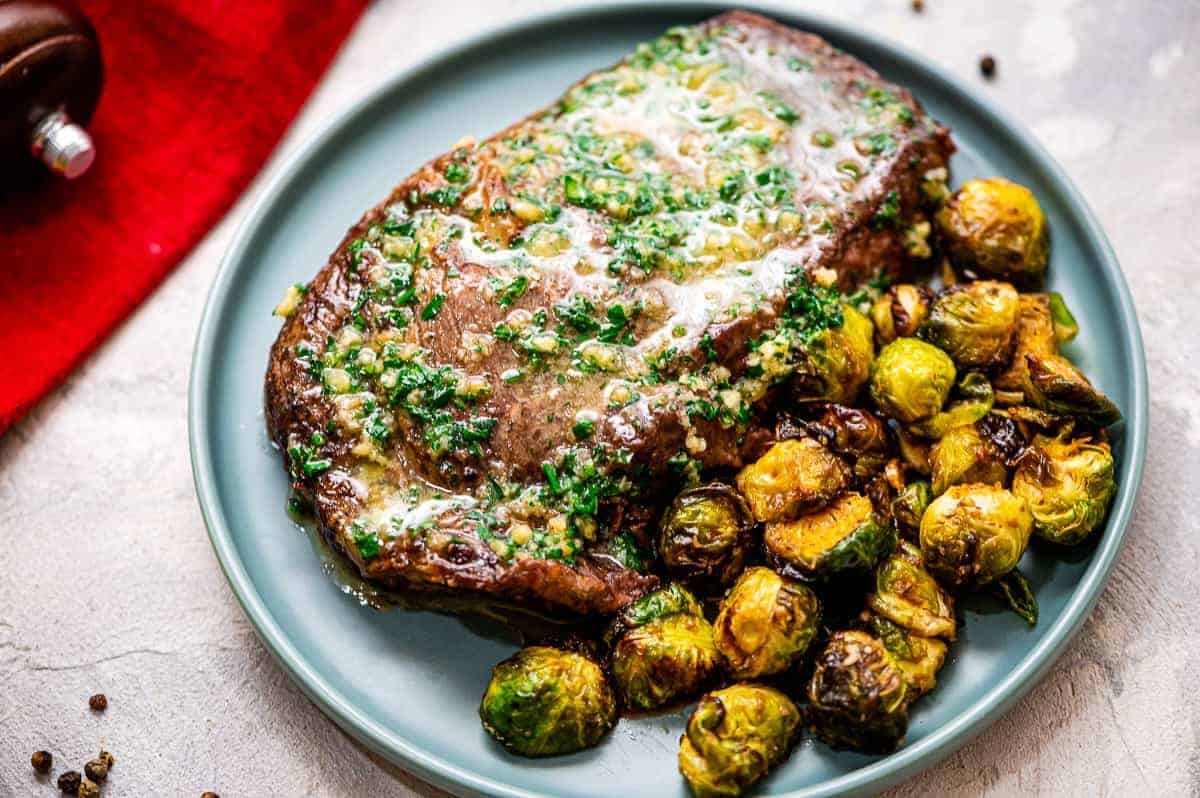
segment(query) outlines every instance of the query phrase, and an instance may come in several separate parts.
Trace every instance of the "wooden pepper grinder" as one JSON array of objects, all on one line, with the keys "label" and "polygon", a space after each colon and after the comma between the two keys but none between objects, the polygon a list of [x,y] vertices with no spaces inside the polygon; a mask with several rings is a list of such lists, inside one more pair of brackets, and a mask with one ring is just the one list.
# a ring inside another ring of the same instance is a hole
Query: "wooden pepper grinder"
[{"label": "wooden pepper grinder", "polygon": [[89,168],[95,157],[94,145],[84,126],[90,121],[100,97],[103,80],[103,68],[97,34],[87,17],[67,0],[0,0],[0,188],[15,178],[37,171],[36,158],[55,174],[68,179],[77,178]]}]

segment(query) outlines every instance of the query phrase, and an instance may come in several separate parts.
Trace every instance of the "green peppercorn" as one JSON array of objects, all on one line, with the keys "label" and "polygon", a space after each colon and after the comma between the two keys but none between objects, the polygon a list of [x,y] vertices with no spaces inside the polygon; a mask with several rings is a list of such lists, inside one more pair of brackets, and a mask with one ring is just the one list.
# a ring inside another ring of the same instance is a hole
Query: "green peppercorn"
[{"label": "green peppercorn", "polygon": [[98,757],[86,763],[84,767],[84,772],[87,777],[93,781],[100,782],[105,780],[108,774],[108,764],[102,759]]},{"label": "green peppercorn", "polygon": [[31,757],[31,763],[33,768],[39,773],[47,773],[51,769],[53,761],[52,754],[44,750],[34,752]]},{"label": "green peppercorn", "polygon": [[102,712],[107,709],[108,703],[106,696],[102,693],[98,693],[89,698],[89,706],[93,711]]},{"label": "green peppercorn", "polygon": [[81,774],[77,771],[67,771],[59,776],[57,780],[57,787],[63,793],[69,795],[77,795],[81,784],[82,779]]},{"label": "green peppercorn", "polygon": [[99,786],[95,783],[85,779],[80,785],[77,792],[77,798],[99,798],[100,793]]}]

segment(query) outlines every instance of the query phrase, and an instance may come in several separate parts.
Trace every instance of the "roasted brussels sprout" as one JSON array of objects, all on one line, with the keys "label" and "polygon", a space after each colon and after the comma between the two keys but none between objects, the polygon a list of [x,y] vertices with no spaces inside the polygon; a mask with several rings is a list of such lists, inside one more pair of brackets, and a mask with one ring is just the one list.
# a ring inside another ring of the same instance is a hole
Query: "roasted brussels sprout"
[{"label": "roasted brussels sprout", "polygon": [[854,477],[865,479],[881,471],[891,455],[892,447],[891,439],[886,423],[868,410],[827,403],[805,426],[808,434],[817,437],[825,443],[828,448],[850,463]]},{"label": "roasted brussels sprout", "polygon": [[1012,492],[1028,503],[1033,519],[1034,532],[1045,540],[1064,545],[1075,545],[1086,539],[1102,522],[1115,492],[1114,461],[1108,444],[1082,439],[1067,442],[1041,438],[1030,455],[1022,458],[1013,480]]},{"label": "roasted brussels sprout", "polygon": [[848,571],[869,571],[883,557],[890,553],[896,545],[896,532],[889,526],[878,522],[871,500],[857,493],[847,493],[827,507],[802,516],[795,521],[768,523],[764,531],[764,544],[774,565],[784,573],[806,581],[824,581],[836,574]]},{"label": "roasted brussels sprout", "polygon": [[896,624],[925,637],[942,637],[948,640],[955,640],[956,626],[952,599],[924,567],[919,548],[902,541],[896,553],[884,561],[876,571],[876,590],[868,598],[868,605],[874,612]]},{"label": "roasted brussels sprout", "polygon": [[480,715],[484,728],[512,753],[532,757],[564,754],[594,746],[615,724],[617,713],[614,695],[600,666],[583,654],[542,646],[529,646],[494,667],[491,680],[480,706]]},{"label": "roasted brussels sprout", "polygon": [[943,584],[955,590],[978,588],[991,582],[1014,568],[1027,547],[1033,524],[1033,520],[1025,500],[1002,488],[985,485],[954,485],[931,503],[923,516],[920,528],[920,548],[925,567]]},{"label": "roasted brussels sprout", "polygon": [[847,748],[873,753],[892,752],[902,741],[907,729],[907,707],[909,697],[907,683],[892,657],[878,638],[858,630],[834,632],[816,659],[815,668],[808,687],[810,725],[821,740],[834,747]]},{"label": "roasted brussels sprout", "polygon": [[915,336],[918,329],[928,316],[931,297],[930,291],[926,287],[907,284],[898,284],[892,286],[873,303],[871,310],[871,317],[874,324],[876,341],[881,347],[899,338]]},{"label": "roasted brussels sprout", "polygon": [[766,775],[769,769],[786,758],[801,734],[801,715],[795,704],[782,692],[762,685],[736,684],[703,697],[689,719],[680,742],[679,769],[697,798],[718,798],[724,796],[738,796]]},{"label": "roasted brussels sprout", "polygon": [[931,447],[929,460],[931,468],[933,494],[939,495],[952,485],[970,483],[994,484],[1004,486],[1008,481],[1008,469],[1005,456],[980,432],[978,424],[968,424],[952,428]]},{"label": "roasted brussels sprout", "polygon": [[854,399],[869,377],[874,353],[873,326],[868,318],[849,305],[842,305],[843,322],[841,326],[825,329],[808,340],[800,347],[795,373],[791,382],[794,397],[799,401],[821,401],[845,403]]},{"label": "roasted brussels sprout", "polygon": [[719,673],[721,658],[714,644],[712,628],[703,615],[697,601],[681,586],[673,585],[636,600],[619,614],[610,628],[607,638],[612,646],[611,669],[616,689],[625,706],[642,710],[654,709],[698,691]]},{"label": "roasted brussels sprout", "polygon": [[924,637],[900,626],[881,616],[872,616],[870,620],[870,630],[882,643],[893,659],[908,687],[907,700],[910,704],[922,695],[931,691],[936,685],[936,675],[944,663],[948,647],[942,639]]},{"label": "roasted brussels sprout", "polygon": [[918,332],[919,337],[946,352],[958,368],[965,370],[998,368],[1009,361],[1016,338],[1019,302],[1019,295],[1011,284],[993,281],[977,281],[956,285],[943,290],[933,301],[928,317]]},{"label": "roasted brussels sprout", "polygon": [[907,484],[893,499],[891,507],[892,517],[899,530],[907,535],[915,536],[919,527],[921,518],[933,497],[930,483],[923,480],[917,480]]},{"label": "roasted brussels sprout", "polygon": [[904,423],[916,422],[931,417],[940,410],[948,397],[956,377],[956,369],[950,357],[935,346],[915,338],[899,338],[883,348],[876,360],[871,380],[871,394],[877,406],[886,414]]},{"label": "roasted brussels sprout", "polygon": [[941,242],[955,266],[979,275],[1008,280],[1024,287],[1036,286],[1042,280],[1047,266],[1049,243],[1045,217],[1036,199],[1027,188],[1000,178],[969,180],[957,191],[935,216]]},{"label": "roasted brussels sprout", "polygon": [[748,502],[756,521],[775,521],[794,517],[825,505],[847,488],[851,473],[845,463],[816,440],[808,438],[776,442],[759,460],[740,471],[736,479],[738,489]]},{"label": "roasted brussels sprout", "polygon": [[1058,347],[1048,294],[1021,294],[1019,298],[1016,339],[1015,347],[1008,366],[995,377],[994,385],[998,393],[998,400],[1005,404],[1019,404],[1025,401],[1030,392],[1026,359],[1027,354],[1046,356],[1058,354]]},{"label": "roasted brussels sprout", "polygon": [[1029,354],[1026,358],[1031,391],[1030,400],[1035,407],[1049,412],[1068,415],[1090,426],[1103,427],[1115,423],[1121,419],[1121,412],[1108,397],[1094,387],[1082,372],[1064,357],[1058,355],[1044,356]]},{"label": "roasted brussels sprout", "polygon": [[815,636],[820,618],[820,606],[816,595],[806,586],[780,575],[765,567],[752,567],[745,571],[723,599],[714,626],[714,638],[717,648],[726,660],[727,671],[736,679],[748,679],[783,672],[804,654]]},{"label": "roasted brussels sprout", "polygon": [[750,546],[754,518],[745,500],[730,486],[718,482],[683,491],[674,500],[664,515],[660,525],[658,540],[658,551],[663,564],[671,575],[698,586],[724,586],[733,581],[744,565]]}]

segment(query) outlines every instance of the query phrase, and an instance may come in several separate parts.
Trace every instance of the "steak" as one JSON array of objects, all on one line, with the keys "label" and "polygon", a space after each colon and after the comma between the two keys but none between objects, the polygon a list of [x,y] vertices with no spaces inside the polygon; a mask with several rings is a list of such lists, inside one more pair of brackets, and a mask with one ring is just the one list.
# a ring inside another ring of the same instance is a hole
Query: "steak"
[{"label": "steak", "polygon": [[658,583],[648,531],[662,502],[681,484],[743,464],[770,434],[769,409],[782,400],[803,344],[788,332],[812,323],[824,285],[847,291],[881,274],[896,276],[927,253],[924,194],[938,187],[953,147],[947,130],[928,117],[912,95],[819,38],[745,12],[730,12],[693,27],[672,29],[613,67],[586,76],[553,104],[481,143],[465,140],[409,177],[353,227],[309,286],[293,288],[278,310],[286,319],[271,352],[264,388],[268,427],[300,494],[311,503],[324,535],[370,580],[386,587],[470,596],[578,615],[609,613]]}]

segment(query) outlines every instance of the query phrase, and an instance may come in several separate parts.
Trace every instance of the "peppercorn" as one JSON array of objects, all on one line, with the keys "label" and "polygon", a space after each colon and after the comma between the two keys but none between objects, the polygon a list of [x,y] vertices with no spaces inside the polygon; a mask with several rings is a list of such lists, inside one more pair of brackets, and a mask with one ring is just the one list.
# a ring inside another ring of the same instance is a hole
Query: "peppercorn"
[{"label": "peppercorn", "polygon": [[111,753],[101,749],[96,759],[103,761],[108,771],[111,771],[115,762],[114,758]]},{"label": "peppercorn", "polygon": [[104,781],[108,774],[108,764],[102,759],[98,757],[86,763],[84,767],[84,772],[89,779],[98,782]]},{"label": "peppercorn", "polygon": [[913,11],[919,13],[924,10],[924,0],[911,0],[911,6]]},{"label": "peppercorn", "polygon": [[80,773],[76,771],[67,771],[59,776],[57,780],[57,787],[63,793],[69,795],[76,795],[80,787],[82,778]]},{"label": "peppercorn", "polygon": [[99,798],[100,793],[98,784],[88,780],[84,780],[80,785],[77,792],[77,798]]},{"label": "peppercorn", "polygon": [[201,798],[219,798],[219,795],[214,792],[208,791],[202,793]]},{"label": "peppercorn", "polygon": [[31,757],[31,763],[33,768],[39,773],[47,773],[51,769],[53,761],[52,754],[44,750],[34,752]]},{"label": "peppercorn", "polygon": [[91,709],[97,712],[102,712],[107,709],[108,703],[106,696],[101,692],[90,697],[88,702]]},{"label": "peppercorn", "polygon": [[994,57],[990,55],[984,55],[980,61],[980,70],[984,77],[989,78],[994,76],[996,69],[996,61]]}]

